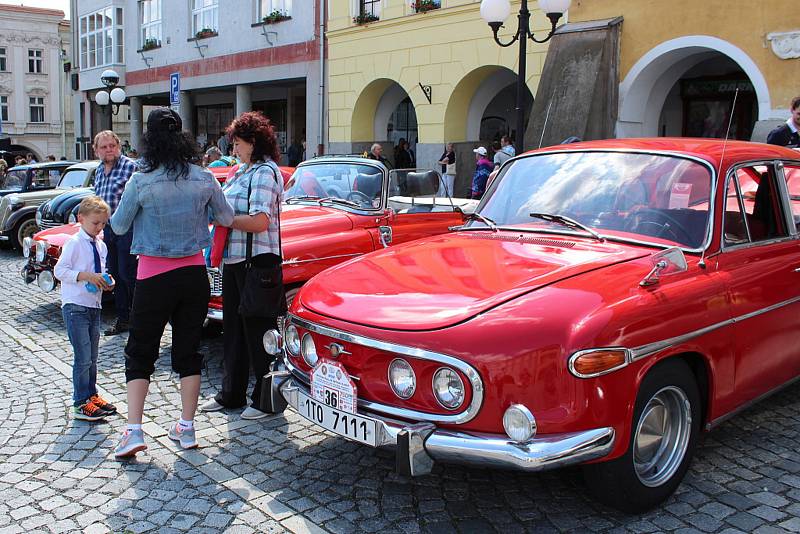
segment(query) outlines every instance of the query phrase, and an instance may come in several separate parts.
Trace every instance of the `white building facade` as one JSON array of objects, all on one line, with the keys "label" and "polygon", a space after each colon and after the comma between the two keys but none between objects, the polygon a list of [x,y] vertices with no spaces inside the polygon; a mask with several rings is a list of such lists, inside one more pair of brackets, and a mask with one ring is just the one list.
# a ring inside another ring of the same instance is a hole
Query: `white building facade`
[{"label": "white building facade", "polygon": [[126,90],[128,108],[122,105],[113,129],[137,149],[150,106],[170,105],[170,76],[176,72],[180,78],[179,104],[172,103],[182,116],[185,130],[191,132],[201,146],[215,144],[232,119],[243,111],[260,110],[272,120],[281,143],[282,159],[286,164],[288,147],[294,142],[307,141],[307,157],[315,155],[324,143],[320,108],[323,101],[322,72],[319,59],[324,50],[319,36],[324,18],[317,0],[114,0],[72,0],[75,23],[75,56],[80,94],[76,98],[76,128],[85,140],[108,125],[106,110],[94,104],[94,94],[103,87],[99,75],[109,67],[120,75],[119,86]]},{"label": "white building facade", "polygon": [[64,64],[70,57],[70,39],[69,22],[64,20],[64,13],[59,10],[37,8],[0,4],[0,118],[2,122],[2,138],[10,140],[10,150],[16,152],[30,152],[40,162],[48,155],[71,157],[70,147],[74,141],[69,96],[69,90]]}]

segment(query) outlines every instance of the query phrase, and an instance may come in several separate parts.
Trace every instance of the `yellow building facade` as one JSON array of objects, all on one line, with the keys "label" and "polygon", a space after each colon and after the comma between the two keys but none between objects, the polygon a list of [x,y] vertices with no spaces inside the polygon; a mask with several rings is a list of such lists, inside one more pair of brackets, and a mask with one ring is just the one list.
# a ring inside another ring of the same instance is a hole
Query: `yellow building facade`
[{"label": "yellow building facade", "polygon": [[[479,14],[480,2],[475,0],[441,0],[441,8],[424,13],[416,13],[409,0],[383,0],[376,2],[380,20],[362,25],[354,24],[353,17],[359,14],[360,2],[351,0],[330,0],[328,19],[328,71],[329,153],[344,153],[364,150],[373,142],[383,143],[385,153],[391,158],[391,148],[402,137],[408,139],[416,153],[418,166],[432,166],[442,153],[446,142],[460,143],[471,148],[480,142],[485,143],[513,130],[518,47],[502,48],[493,41],[491,30]],[[529,98],[528,110],[535,94],[547,48],[530,42],[527,57]],[[541,35],[547,33],[549,22],[532,1],[532,23]],[[459,162],[460,175],[474,169],[474,157]],[[517,28],[513,17],[500,34],[508,42],[510,31]]]}]

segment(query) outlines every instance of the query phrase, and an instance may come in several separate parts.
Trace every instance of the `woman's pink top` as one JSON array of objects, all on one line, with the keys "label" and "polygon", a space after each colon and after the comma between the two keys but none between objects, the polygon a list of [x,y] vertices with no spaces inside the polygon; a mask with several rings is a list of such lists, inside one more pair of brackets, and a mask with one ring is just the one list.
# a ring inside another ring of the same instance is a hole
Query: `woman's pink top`
[{"label": "woman's pink top", "polygon": [[202,251],[190,256],[175,258],[170,258],[142,255],[139,256],[137,275],[137,280],[142,280],[180,268],[190,266],[205,266],[205,259]]}]

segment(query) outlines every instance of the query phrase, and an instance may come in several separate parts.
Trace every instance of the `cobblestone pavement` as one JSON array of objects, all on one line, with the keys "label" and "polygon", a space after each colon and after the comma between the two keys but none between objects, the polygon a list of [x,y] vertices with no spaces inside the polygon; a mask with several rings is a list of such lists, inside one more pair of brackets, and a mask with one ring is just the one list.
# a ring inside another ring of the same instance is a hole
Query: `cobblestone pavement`
[{"label": "cobblestone pavement", "polygon": [[[178,414],[179,392],[168,366],[168,335],[147,401],[145,430],[149,449],[132,462],[115,462],[111,450],[125,422],[120,416],[98,425],[69,418],[71,353],[60,315],[58,296],[25,286],[18,274],[23,260],[10,251],[0,251],[0,492],[0,533],[23,532],[298,532],[588,532],[767,532],[800,531],[799,386],[794,386],[738,416],[707,435],[681,488],[660,508],[637,518],[607,510],[586,497],[578,468],[530,475],[438,465],[431,475],[412,480],[394,474],[392,454],[361,447],[315,429],[291,412],[260,421],[241,420],[237,414],[200,414],[197,418],[201,448],[190,452],[179,451],[166,436],[166,429]],[[124,411],[123,337],[101,339],[98,385]],[[220,338],[204,342],[209,368],[203,379],[204,395],[212,395],[220,382]]]}]

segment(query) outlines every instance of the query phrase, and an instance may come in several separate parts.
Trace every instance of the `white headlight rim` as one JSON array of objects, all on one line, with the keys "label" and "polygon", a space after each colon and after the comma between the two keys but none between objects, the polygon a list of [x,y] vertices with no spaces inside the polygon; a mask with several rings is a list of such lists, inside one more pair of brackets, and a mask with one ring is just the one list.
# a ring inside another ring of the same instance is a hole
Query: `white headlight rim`
[{"label": "white headlight rim", "polygon": [[36,242],[36,247],[35,258],[37,262],[42,262],[46,259],[47,245],[44,241],[38,240]]},{"label": "white headlight rim", "polygon": [[319,360],[314,341],[310,333],[306,332],[301,339],[301,353],[304,361],[309,367],[314,368]]},{"label": "white headlight rim", "polygon": [[56,282],[54,276],[52,272],[48,270],[44,270],[39,273],[37,280],[37,283],[40,288],[41,289],[46,292],[50,292],[54,290],[56,286]]},{"label": "white headlight rim", "polygon": [[262,337],[262,342],[266,353],[270,355],[278,354],[281,350],[282,346],[282,338],[279,332],[275,329],[271,329],[266,331]]},{"label": "white headlight rim", "polygon": [[[466,393],[463,379],[455,369],[448,367],[440,367],[434,374],[432,380],[432,389],[437,402],[444,408],[448,410],[458,410],[463,404],[466,397]],[[437,386],[437,379],[445,373],[448,373],[457,380],[460,387],[460,395],[452,395],[451,384],[448,376],[448,384],[447,393],[451,395],[453,400],[442,399],[439,393],[439,389]]]},{"label": "white headlight rim", "polygon": [[[417,381],[415,373],[410,363],[406,360],[402,358],[395,358],[390,362],[387,373],[388,381],[392,390],[399,399],[406,400],[412,397],[416,390]],[[408,372],[407,376],[410,380],[410,384],[404,388],[396,383],[396,380],[393,376],[393,370],[395,369]]]},{"label": "white headlight rim", "polygon": [[301,339],[296,326],[289,324],[285,330],[285,335],[284,346],[288,353],[293,356],[296,356],[300,355],[301,345]]},{"label": "white headlight rim", "polygon": [[531,411],[525,406],[521,404],[513,404],[504,412],[503,419],[503,425],[507,435],[513,441],[520,443],[528,441],[536,435],[537,428],[536,421]]}]

